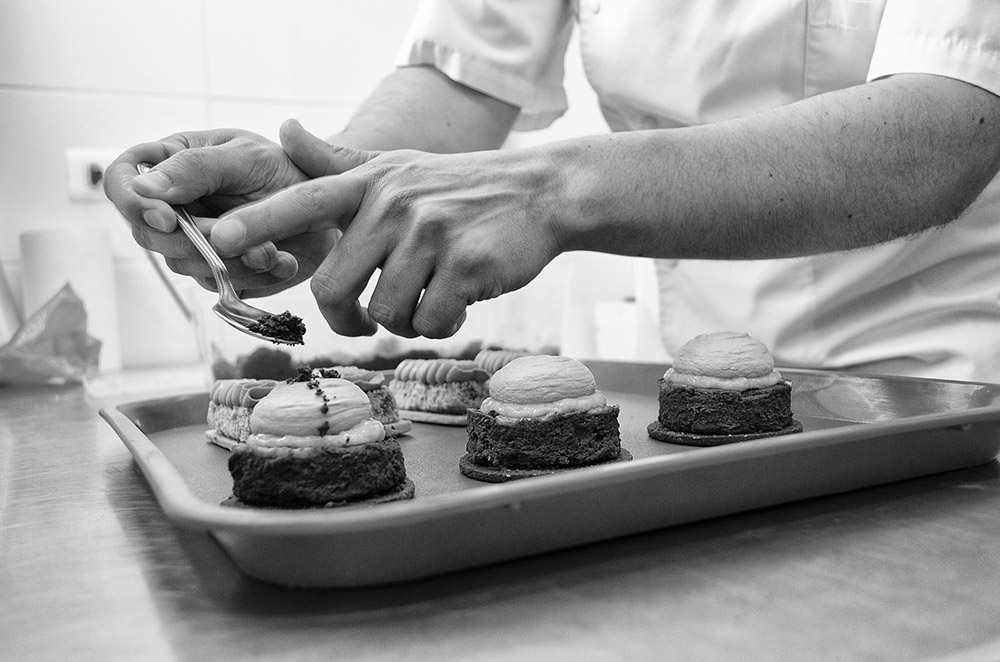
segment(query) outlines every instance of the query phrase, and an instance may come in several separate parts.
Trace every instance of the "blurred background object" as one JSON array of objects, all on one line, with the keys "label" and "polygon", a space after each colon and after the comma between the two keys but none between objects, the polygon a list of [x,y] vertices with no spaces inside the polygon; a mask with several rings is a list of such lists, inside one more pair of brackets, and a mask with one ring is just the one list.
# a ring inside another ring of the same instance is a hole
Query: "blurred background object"
[{"label": "blurred background object", "polygon": [[[215,296],[168,272],[174,288],[166,287],[149,257],[133,241],[125,223],[102,194],[102,170],[125,147],[183,130],[235,126],[275,139],[281,121],[294,116],[316,135],[333,135],[344,125],[352,110],[390,69],[417,3],[401,0],[373,3],[367,0],[178,0],[168,3],[145,3],[128,0],[5,0],[0,11],[0,118],[7,138],[0,159],[0,264],[10,288],[0,287],[0,342],[14,333],[18,308],[25,313],[36,268],[20,251],[16,238],[24,233],[80,231],[107,244],[111,275],[106,304],[113,303],[118,314],[99,314],[94,320],[118,325],[90,329],[103,342],[102,370],[204,363],[210,346],[230,358],[253,349],[238,332],[217,330],[208,318],[193,326],[174,295],[180,291],[195,317],[209,310]],[[655,322],[655,302],[637,282],[653,273],[631,258],[571,252],[559,257],[536,280],[518,292],[472,306],[466,325],[455,338],[441,341],[405,340],[400,347],[430,347],[453,353],[473,341],[533,349],[556,346],[579,358],[598,357],[610,334],[646,334]],[[509,146],[522,146],[607,130],[573,47],[567,57],[565,85],[572,109],[547,130],[513,135]],[[374,338],[339,338],[327,330],[305,283],[269,300],[266,306],[304,316],[308,330],[303,355],[370,352],[390,341],[382,332]],[[597,303],[630,302],[635,323],[605,332],[598,344]],[[622,338],[612,357],[657,361],[662,353],[633,338]],[[89,241],[80,251],[100,251]]]}]

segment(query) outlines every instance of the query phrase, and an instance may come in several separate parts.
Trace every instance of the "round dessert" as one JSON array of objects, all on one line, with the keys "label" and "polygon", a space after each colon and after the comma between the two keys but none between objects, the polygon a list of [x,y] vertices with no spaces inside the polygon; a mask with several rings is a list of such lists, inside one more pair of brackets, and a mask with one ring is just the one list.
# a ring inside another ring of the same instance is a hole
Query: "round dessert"
[{"label": "round dessert", "polygon": [[385,376],[381,371],[369,370],[355,366],[335,366],[331,368],[317,368],[312,370],[312,375],[317,378],[334,377],[338,376],[352,382],[365,392],[371,404],[373,417],[384,425],[389,432],[395,435],[402,435],[407,433],[413,428],[410,420],[404,420],[400,417],[398,407],[394,397],[387,387]]},{"label": "round dessert", "polygon": [[449,358],[433,359],[406,359],[398,364],[388,388],[395,399],[400,410],[400,416],[409,420],[447,425],[464,426],[467,419],[466,412],[469,407],[479,407],[488,392],[487,383],[490,377],[489,373],[476,365],[474,361]]},{"label": "round dessert", "polygon": [[609,405],[604,395],[596,387],[593,375],[587,367],[570,357],[535,355],[515,359],[495,373],[490,380],[489,395],[478,408],[470,408],[467,413],[467,452],[460,460],[460,472],[472,478],[489,482],[499,482],[552,473],[562,470],[631,459],[631,455],[621,447],[617,405]]},{"label": "round dessert", "polygon": [[697,336],[679,349],[673,365],[658,382],[658,418],[646,428],[649,436],[660,441],[686,445],[711,446],[800,432],[803,426],[793,418],[791,407],[791,385],[774,367],[773,358],[765,345],[747,334],[728,331]]},{"label": "round dessert", "polygon": [[209,393],[209,402],[206,420],[211,427],[206,433],[207,438],[213,443],[229,450],[239,443],[245,442],[250,432],[250,419],[251,413],[256,404],[272,390],[277,383],[275,380],[259,379],[224,379],[215,381]]},{"label": "round dessert", "polygon": [[370,401],[364,391],[350,381],[339,378],[316,378],[305,374],[302,379],[279,383],[254,408],[250,418],[250,433],[245,443],[233,447],[228,464],[233,481],[233,497],[236,504],[275,508],[303,508],[332,507],[413,498],[414,484],[407,478],[401,448],[394,439],[387,439],[384,426],[372,417]]}]

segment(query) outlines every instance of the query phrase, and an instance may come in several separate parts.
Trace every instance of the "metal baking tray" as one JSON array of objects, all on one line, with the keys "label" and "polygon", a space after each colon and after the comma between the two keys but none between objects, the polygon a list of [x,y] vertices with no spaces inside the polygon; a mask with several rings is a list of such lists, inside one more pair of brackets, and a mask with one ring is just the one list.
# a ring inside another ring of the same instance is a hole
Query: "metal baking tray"
[{"label": "metal baking tray", "polygon": [[178,525],[210,532],[244,574],[286,586],[333,587],[372,585],[412,580],[690,522],[990,462],[1000,451],[1000,385],[782,369],[793,386],[793,412],[804,425],[803,433],[714,447],[677,446],[649,439],[645,428],[657,416],[656,381],[665,369],[661,365],[589,362],[598,386],[621,410],[622,445],[635,459],[500,484],[479,483],[460,474],[457,461],[465,451],[465,428],[415,423],[410,434],[401,439],[407,471],[417,490],[415,499],[369,507],[304,511],[242,509],[219,505],[232,492],[226,451],[205,441],[207,393],[132,402],[99,412],[131,451],[166,516]]}]

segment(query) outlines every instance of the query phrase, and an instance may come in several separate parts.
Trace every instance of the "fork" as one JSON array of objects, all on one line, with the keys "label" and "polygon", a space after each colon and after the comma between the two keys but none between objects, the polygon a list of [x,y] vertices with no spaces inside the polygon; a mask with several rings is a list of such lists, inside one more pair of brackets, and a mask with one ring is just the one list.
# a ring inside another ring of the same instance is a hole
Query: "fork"
[{"label": "fork", "polygon": [[[184,207],[179,205],[171,205],[176,217],[177,223],[208,263],[214,276],[219,294],[218,302],[213,306],[213,311],[223,320],[236,329],[248,335],[277,344],[299,345],[303,343],[304,326],[301,319],[287,312],[276,315],[249,305],[242,300],[234,289],[226,266]],[[154,167],[148,163],[139,163],[138,171],[141,175]]]}]

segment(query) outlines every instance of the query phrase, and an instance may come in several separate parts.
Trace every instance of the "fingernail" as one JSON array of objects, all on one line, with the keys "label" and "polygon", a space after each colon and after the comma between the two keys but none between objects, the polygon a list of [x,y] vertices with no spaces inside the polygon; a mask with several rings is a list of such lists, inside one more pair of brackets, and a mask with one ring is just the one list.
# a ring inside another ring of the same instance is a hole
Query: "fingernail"
[{"label": "fingernail", "polygon": [[277,261],[270,271],[271,275],[280,280],[285,280],[293,277],[297,272],[297,262],[293,259],[286,259],[281,256],[280,255]]},{"label": "fingernail", "polygon": [[242,256],[241,260],[246,267],[252,270],[259,271],[267,270],[270,266],[270,258],[266,250],[258,247],[250,250]]},{"label": "fingernail", "polygon": [[134,183],[139,185],[143,188],[150,192],[166,193],[172,186],[172,182],[161,172],[153,170],[143,174],[139,175],[134,179]]},{"label": "fingernail", "polygon": [[222,250],[237,248],[246,237],[246,233],[244,225],[236,219],[228,219],[219,222],[212,228],[211,233],[212,243]]},{"label": "fingernail", "polygon": [[170,220],[167,219],[160,210],[154,209],[150,209],[143,212],[143,219],[148,225],[163,232],[167,232],[170,231]]}]

